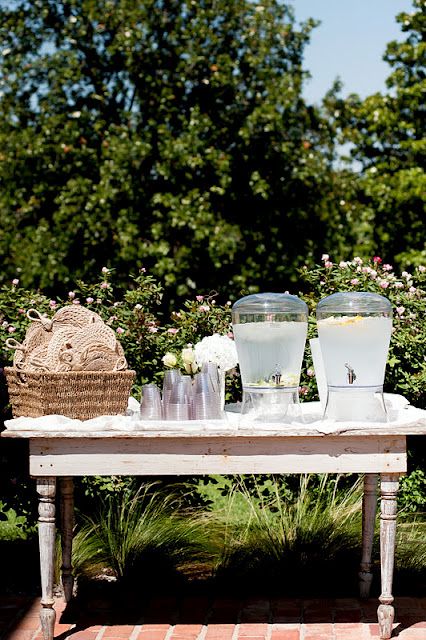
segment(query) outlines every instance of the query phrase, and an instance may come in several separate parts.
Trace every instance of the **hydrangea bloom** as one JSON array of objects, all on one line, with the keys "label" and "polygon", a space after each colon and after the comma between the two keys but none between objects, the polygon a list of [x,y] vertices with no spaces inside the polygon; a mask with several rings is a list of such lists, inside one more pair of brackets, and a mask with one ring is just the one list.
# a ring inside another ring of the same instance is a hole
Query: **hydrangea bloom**
[{"label": "hydrangea bloom", "polygon": [[225,335],[214,334],[204,338],[198,343],[194,347],[196,363],[200,366],[206,362],[213,362],[224,372],[234,368],[238,362],[238,358],[235,343],[232,339]]}]

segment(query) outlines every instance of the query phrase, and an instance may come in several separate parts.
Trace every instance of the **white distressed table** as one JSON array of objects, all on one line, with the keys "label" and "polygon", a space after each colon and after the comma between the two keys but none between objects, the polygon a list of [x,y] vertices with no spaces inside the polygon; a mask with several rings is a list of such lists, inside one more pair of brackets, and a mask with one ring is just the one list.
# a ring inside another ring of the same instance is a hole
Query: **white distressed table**
[{"label": "white distressed table", "polygon": [[28,418],[9,421],[2,437],[29,439],[29,455],[30,473],[36,480],[39,503],[39,535],[42,595],[40,616],[45,640],[52,640],[55,618],[53,593],[55,538],[55,499],[57,477],[60,483],[61,499],[62,552],[62,580],[66,601],[71,600],[73,588],[71,557],[74,521],[73,494],[73,477],[96,475],[164,475],[302,473],[364,473],[363,520],[363,544],[359,577],[361,597],[368,597],[372,579],[371,560],[377,497],[378,474],[380,478],[381,520],[380,524],[381,590],[378,618],[381,639],[390,639],[394,615],[392,588],[399,477],[407,470],[406,436],[426,434],[426,412],[408,407],[387,424],[338,423],[323,426],[314,420],[306,424],[253,426],[242,422],[237,429],[234,419],[227,422],[218,421],[207,426],[199,423],[173,428],[171,423],[152,425],[150,430],[142,429],[144,425],[124,416],[109,419],[107,430],[93,430],[99,419],[83,423],[52,415],[50,423],[45,429],[37,425],[37,420]]}]

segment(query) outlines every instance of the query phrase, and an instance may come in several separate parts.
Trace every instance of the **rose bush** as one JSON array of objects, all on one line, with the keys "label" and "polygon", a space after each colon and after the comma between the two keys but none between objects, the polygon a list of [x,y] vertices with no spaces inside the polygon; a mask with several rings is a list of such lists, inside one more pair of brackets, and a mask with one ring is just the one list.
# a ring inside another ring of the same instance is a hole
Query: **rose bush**
[{"label": "rose bush", "polygon": [[[83,304],[99,313],[105,322],[114,329],[125,350],[130,367],[136,370],[137,376],[133,394],[138,397],[141,384],[152,382],[161,385],[166,366],[178,366],[183,372],[194,373],[196,369],[194,346],[207,336],[217,334],[232,337],[231,301],[219,305],[214,294],[206,296],[196,295],[168,318],[161,314],[160,306],[162,291],[161,285],[143,269],[131,280],[128,290],[123,291],[114,285],[114,271],[103,267],[98,282],[89,285],[81,281],[61,299],[53,299],[39,292],[28,291],[20,286],[17,279],[0,288],[0,359],[3,364],[11,362],[13,354],[4,345],[10,336],[22,342],[29,322],[25,312],[33,306],[50,317],[60,305]],[[315,308],[320,299],[338,291],[368,291],[386,295],[392,303],[394,311],[394,325],[385,380],[385,391],[402,394],[414,405],[425,409],[426,365],[425,351],[426,339],[426,326],[424,322],[426,299],[425,293],[426,269],[422,264],[411,272],[396,273],[390,264],[384,264],[378,256],[366,261],[358,257],[335,264],[328,254],[323,254],[322,263],[313,269],[303,268],[300,273],[304,291],[301,295],[310,308],[308,338],[316,336]],[[404,506],[411,511],[426,505],[426,478],[421,472],[424,446],[417,442],[411,446],[415,483],[408,478],[403,483],[402,497]],[[317,399],[317,390],[311,354],[307,343],[300,384],[301,401]],[[241,399],[241,383],[238,369],[232,369],[226,376],[226,401],[230,402]]]}]

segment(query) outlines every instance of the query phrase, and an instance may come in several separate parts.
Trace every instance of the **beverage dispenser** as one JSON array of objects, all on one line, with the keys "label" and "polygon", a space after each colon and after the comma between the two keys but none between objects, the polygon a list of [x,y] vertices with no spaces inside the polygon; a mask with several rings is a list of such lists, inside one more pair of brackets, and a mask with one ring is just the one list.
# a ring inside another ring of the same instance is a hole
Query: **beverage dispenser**
[{"label": "beverage dispenser", "polygon": [[325,417],[342,420],[387,421],[387,416],[383,396],[383,388],[385,369],[392,328],[392,306],[387,298],[377,294],[365,292],[340,292],[329,296],[320,301],[317,307],[317,323],[319,340],[327,381],[328,390]]},{"label": "beverage dispenser", "polygon": [[298,394],[299,381],[307,332],[308,306],[295,295],[276,293],[261,293],[243,297],[233,305],[232,312],[234,336],[238,354],[243,390],[242,414],[249,414],[254,420],[269,421],[287,421],[299,415]]}]

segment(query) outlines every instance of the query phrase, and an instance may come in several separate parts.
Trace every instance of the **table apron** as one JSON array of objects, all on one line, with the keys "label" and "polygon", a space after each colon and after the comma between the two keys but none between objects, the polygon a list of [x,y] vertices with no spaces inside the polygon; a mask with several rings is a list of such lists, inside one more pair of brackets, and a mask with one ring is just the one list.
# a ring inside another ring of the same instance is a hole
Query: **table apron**
[{"label": "table apron", "polygon": [[189,437],[151,438],[136,439],[132,438],[56,438],[30,439],[30,472],[31,476],[134,475],[172,475],[278,473],[402,473],[407,471],[406,436],[375,436],[273,437],[258,437],[194,438]]}]

